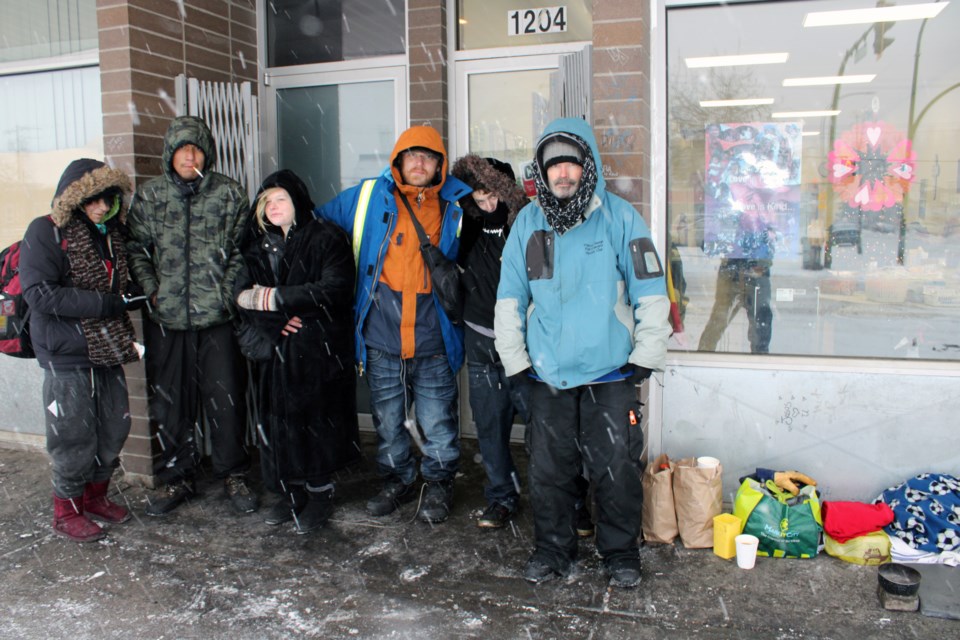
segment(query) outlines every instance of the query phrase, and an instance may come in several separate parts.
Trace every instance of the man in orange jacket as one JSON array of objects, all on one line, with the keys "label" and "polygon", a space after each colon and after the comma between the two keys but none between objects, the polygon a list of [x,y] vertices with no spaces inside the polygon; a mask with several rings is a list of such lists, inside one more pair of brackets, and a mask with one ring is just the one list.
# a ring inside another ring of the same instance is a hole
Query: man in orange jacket
[{"label": "man in orange jacket", "polygon": [[[361,372],[365,371],[371,394],[371,408],[378,437],[377,465],[384,482],[381,492],[367,503],[368,514],[382,517],[417,497],[417,473],[410,440],[422,436],[420,472],[426,482],[418,515],[425,522],[438,523],[447,519],[453,503],[453,480],[459,465],[459,416],[456,374],[463,362],[463,332],[445,312],[433,289],[431,276],[423,260],[413,216],[418,219],[430,240],[450,261],[457,258],[462,210],[456,202],[470,193],[469,186],[447,174],[448,159],[440,134],[430,126],[414,126],[401,134],[392,153],[390,166],[378,177],[352,187],[315,211],[316,216],[335,222],[352,236],[357,264],[356,318],[356,357]],[[411,402],[416,408],[416,416],[410,414]]]}]

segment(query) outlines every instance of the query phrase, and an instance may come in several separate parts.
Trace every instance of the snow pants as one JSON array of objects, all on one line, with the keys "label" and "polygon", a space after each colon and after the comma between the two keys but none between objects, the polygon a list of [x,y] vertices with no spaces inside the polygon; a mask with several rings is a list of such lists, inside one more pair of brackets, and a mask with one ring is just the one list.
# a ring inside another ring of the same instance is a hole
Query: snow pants
[{"label": "snow pants", "polygon": [[131,428],[128,394],[123,366],[54,371],[48,369],[44,371],[43,394],[47,449],[52,461],[54,495],[63,499],[76,498],[83,495],[86,483],[97,483],[109,480],[119,463],[119,456]]},{"label": "snow pants", "polygon": [[203,417],[210,430],[212,468],[217,479],[247,472],[249,465],[249,456],[245,446],[246,428],[245,396],[247,369],[234,337],[231,323],[192,331],[177,331],[161,327],[145,317],[143,325],[146,349],[145,362],[148,385],[148,403],[152,429],[156,429],[162,455],[155,464],[155,474],[162,483],[194,478],[201,447],[196,444],[195,427]]},{"label": "snow pants", "polygon": [[642,492],[641,488],[643,441],[640,408],[636,386],[627,380],[557,390],[538,382],[531,385],[531,427],[529,480],[537,558],[557,571],[565,574],[576,557],[578,542],[575,527],[577,501],[582,492],[576,483],[584,467],[595,493],[596,548],[606,563],[621,558],[639,558],[638,538],[641,524]]}]

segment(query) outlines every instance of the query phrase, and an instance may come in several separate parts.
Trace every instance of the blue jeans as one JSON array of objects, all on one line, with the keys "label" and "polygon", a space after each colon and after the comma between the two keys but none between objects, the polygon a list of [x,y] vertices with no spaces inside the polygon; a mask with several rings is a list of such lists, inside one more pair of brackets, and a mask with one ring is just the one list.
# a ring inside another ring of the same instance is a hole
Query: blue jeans
[{"label": "blue jeans", "polygon": [[[411,448],[411,435],[406,425],[411,404],[415,407],[415,417],[423,435],[421,473],[426,481],[452,480],[459,467],[459,414],[456,378],[445,355],[418,357],[405,359],[368,347],[366,373],[371,395],[372,416],[378,437],[377,465],[380,476],[397,478],[409,485],[416,480],[415,460]],[[411,428],[418,428],[410,421]]]},{"label": "blue jeans", "polygon": [[510,450],[510,438],[515,410],[527,421],[528,414],[525,401],[516,390],[512,389],[501,365],[489,363],[468,363],[471,408],[476,426],[479,447],[488,481],[484,494],[489,504],[499,503],[512,511],[516,509],[519,493],[519,480]]}]

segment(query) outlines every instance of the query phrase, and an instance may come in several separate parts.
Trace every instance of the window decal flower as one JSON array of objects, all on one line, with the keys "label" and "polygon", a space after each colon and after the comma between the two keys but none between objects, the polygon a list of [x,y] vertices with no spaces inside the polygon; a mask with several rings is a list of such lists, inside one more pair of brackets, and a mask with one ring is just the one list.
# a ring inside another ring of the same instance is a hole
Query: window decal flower
[{"label": "window decal flower", "polygon": [[859,124],[843,134],[834,143],[834,149],[828,155],[829,177],[843,201],[852,207],[867,211],[880,211],[900,203],[915,177],[916,156],[910,140],[888,123],[879,121]]}]

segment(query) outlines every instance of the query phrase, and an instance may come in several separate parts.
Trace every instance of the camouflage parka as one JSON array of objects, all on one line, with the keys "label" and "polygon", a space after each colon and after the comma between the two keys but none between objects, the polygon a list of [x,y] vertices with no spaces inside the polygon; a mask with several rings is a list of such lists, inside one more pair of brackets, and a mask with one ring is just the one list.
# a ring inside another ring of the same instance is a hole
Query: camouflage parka
[{"label": "camouflage parka", "polygon": [[[128,224],[132,238],[128,246],[132,273],[148,297],[157,294],[156,305],[148,308],[152,320],[167,328],[175,330],[198,330],[226,323],[236,314],[231,292],[242,262],[238,244],[250,207],[245,191],[236,181],[212,170],[216,161],[216,149],[210,130],[200,118],[185,116],[174,119],[165,135],[162,159],[162,174],[138,187],[130,209]],[[172,166],[174,151],[187,144],[195,144],[205,155],[203,177],[188,183],[178,176]]]}]

